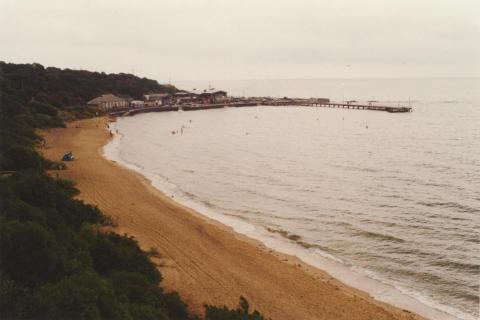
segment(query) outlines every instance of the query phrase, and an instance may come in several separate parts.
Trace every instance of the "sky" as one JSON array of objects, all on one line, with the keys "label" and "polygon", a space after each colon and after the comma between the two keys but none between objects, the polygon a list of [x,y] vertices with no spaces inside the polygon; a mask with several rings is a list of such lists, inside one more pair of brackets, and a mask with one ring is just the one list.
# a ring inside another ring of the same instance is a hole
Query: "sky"
[{"label": "sky", "polygon": [[15,63],[40,63],[45,66],[109,72],[126,72],[155,79],[161,82],[189,80],[352,78],[441,77],[480,77],[480,0],[219,0],[0,0],[0,60]]}]

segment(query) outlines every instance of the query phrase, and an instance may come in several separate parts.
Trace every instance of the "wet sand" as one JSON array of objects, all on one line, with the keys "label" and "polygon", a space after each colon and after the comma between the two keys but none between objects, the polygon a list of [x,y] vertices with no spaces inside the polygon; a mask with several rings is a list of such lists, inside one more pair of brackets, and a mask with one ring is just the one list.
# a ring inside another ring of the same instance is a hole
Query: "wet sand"
[{"label": "wet sand", "polygon": [[67,128],[53,129],[43,133],[47,146],[39,150],[49,159],[57,160],[67,151],[72,151],[76,159],[67,163],[68,169],[63,171],[52,171],[54,175],[74,180],[80,192],[78,198],[97,206],[117,223],[116,231],[134,236],[144,250],[155,249],[160,254],[152,259],[163,275],[162,287],[168,291],[176,290],[189,305],[192,312],[202,313],[204,304],[237,307],[240,295],[246,297],[252,309],[256,309],[269,318],[274,319],[422,319],[417,315],[374,300],[368,294],[344,285],[324,272],[303,263],[299,259],[275,252],[256,241],[236,233],[231,229],[207,218],[188,208],[182,206],[152,187],[147,180],[137,174],[102,157],[102,147],[112,138],[106,127],[108,121],[105,117],[68,123]]}]

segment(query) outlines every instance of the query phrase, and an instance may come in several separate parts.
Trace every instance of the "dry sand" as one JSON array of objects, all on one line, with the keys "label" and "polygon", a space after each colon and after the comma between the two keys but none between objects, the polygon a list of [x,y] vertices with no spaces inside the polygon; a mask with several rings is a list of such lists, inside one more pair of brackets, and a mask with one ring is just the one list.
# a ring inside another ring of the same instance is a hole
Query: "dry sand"
[{"label": "dry sand", "polygon": [[167,291],[176,290],[188,303],[192,312],[202,313],[204,304],[237,307],[240,295],[247,298],[251,306],[272,319],[418,319],[421,317],[373,300],[367,294],[346,286],[322,271],[309,266],[295,258],[274,252],[256,241],[247,238],[220,224],[176,203],[155,189],[144,178],[102,157],[102,147],[110,140],[110,133],[106,130],[107,118],[98,118],[69,123],[66,129],[53,129],[43,133],[47,146],[40,151],[48,158],[58,161],[65,151],[72,151],[76,158],[73,162],[68,162],[68,170],[51,172],[51,174],[74,180],[81,192],[78,198],[97,206],[118,224],[116,231],[134,236],[143,249],[155,248],[160,256],[152,259],[163,275],[162,285]]}]

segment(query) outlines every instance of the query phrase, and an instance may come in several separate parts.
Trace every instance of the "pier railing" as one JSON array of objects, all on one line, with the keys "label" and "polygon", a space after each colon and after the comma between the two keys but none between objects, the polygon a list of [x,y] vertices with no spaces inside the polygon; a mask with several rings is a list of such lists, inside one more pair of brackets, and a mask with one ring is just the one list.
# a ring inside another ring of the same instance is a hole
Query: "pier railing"
[{"label": "pier railing", "polygon": [[269,101],[262,103],[263,105],[282,106],[299,106],[320,107],[333,108],[354,109],[363,110],[384,111],[392,113],[397,113],[412,112],[412,108],[403,106],[395,106],[379,105],[369,104],[343,103],[325,101],[325,99],[317,100],[291,100]]},{"label": "pier railing", "polygon": [[317,107],[337,108],[352,109],[368,110],[379,111],[384,111],[392,113],[397,113],[412,112],[412,107],[398,106],[375,105],[369,104],[365,105],[365,104],[340,103],[316,103],[314,102],[307,105]]}]

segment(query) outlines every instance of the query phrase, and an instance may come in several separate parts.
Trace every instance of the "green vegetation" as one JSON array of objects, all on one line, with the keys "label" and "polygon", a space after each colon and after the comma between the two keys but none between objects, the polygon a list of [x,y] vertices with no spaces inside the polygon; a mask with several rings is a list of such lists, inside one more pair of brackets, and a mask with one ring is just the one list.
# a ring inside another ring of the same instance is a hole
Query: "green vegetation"
[{"label": "green vegetation", "polygon": [[[0,287],[0,318],[17,319],[101,319],[200,319],[187,311],[187,306],[176,293],[165,293],[160,286],[161,275],[149,259],[147,254],[140,249],[135,240],[128,236],[102,231],[100,227],[107,225],[109,220],[95,207],[72,198],[78,192],[71,181],[52,178],[45,171],[54,165],[35,151],[35,146],[42,141],[34,129],[63,126],[63,119],[70,117],[76,118],[90,116],[90,111],[84,107],[86,101],[99,94],[110,92],[138,97],[146,92],[176,90],[172,87],[161,86],[155,81],[124,74],[117,75],[50,68],[39,65],[17,65],[0,62]],[[241,297],[239,308],[235,310],[206,306],[205,319],[212,320],[230,319],[241,320],[262,320],[262,316],[257,312],[250,313],[247,301]]]},{"label": "green vegetation", "polygon": [[221,308],[210,306],[205,306],[206,309],[205,320],[222,320],[226,319],[233,320],[262,320],[264,319],[258,311],[254,311],[253,313],[249,313],[249,305],[247,301],[244,297],[240,297],[239,307],[235,310],[231,310],[226,307]]},{"label": "green vegetation", "polygon": [[[127,96],[138,99],[144,94],[151,92],[166,93],[172,93],[176,91],[175,87],[167,85],[160,85],[157,81],[145,78],[140,78],[130,74],[109,74],[80,70],[60,69],[52,67],[45,68],[39,64],[12,64],[0,62],[2,89],[2,101],[15,104],[15,109],[19,103],[27,107],[36,114],[35,119],[37,124],[43,127],[49,124],[49,120],[59,117],[65,119],[70,119],[88,116],[93,114],[85,106],[88,101],[102,94],[111,93],[121,96]],[[57,121],[56,125],[61,124]]]}]

